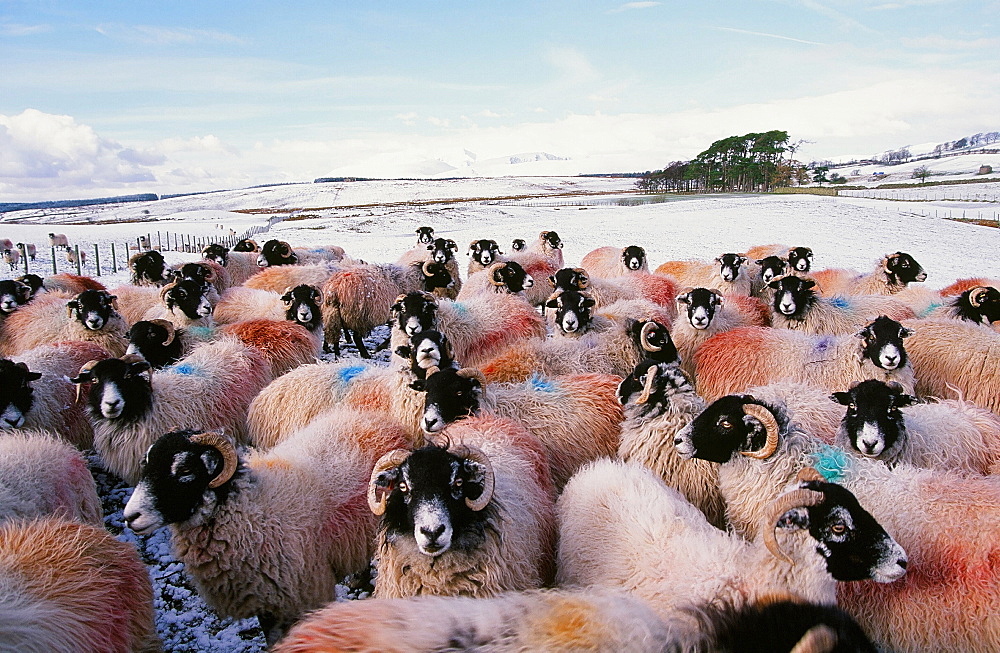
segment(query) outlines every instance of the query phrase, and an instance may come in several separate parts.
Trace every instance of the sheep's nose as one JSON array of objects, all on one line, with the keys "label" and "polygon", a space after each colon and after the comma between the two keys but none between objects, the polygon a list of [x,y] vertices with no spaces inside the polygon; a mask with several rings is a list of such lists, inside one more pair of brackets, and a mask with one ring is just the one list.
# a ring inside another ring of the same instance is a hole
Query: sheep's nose
[{"label": "sheep's nose", "polygon": [[428,417],[424,419],[424,430],[429,432],[432,431],[435,426],[439,421],[437,417]]},{"label": "sheep's nose", "polygon": [[896,561],[897,565],[903,569],[907,569],[908,563],[907,559],[903,558],[901,558]]},{"label": "sheep's nose", "polygon": [[441,524],[432,529],[421,526],[420,531],[431,543],[435,542],[445,531],[445,525]]},{"label": "sheep's nose", "polygon": [[864,448],[867,452],[873,452],[877,444],[876,440],[863,439],[862,444]]}]

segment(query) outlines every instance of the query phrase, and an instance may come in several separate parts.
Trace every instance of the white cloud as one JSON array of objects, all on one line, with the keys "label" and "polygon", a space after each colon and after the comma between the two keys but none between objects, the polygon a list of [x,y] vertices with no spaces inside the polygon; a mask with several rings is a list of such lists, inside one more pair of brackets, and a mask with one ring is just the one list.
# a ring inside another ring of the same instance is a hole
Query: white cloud
[{"label": "white cloud", "polygon": [[14,23],[4,23],[0,25],[0,35],[4,36],[13,37],[27,36],[49,32],[52,30],[51,26],[43,24],[39,25],[29,25]]},{"label": "white cloud", "polygon": [[584,54],[578,49],[567,47],[551,47],[546,54],[549,62],[561,75],[561,83],[569,85],[592,82],[600,78],[600,75]]},{"label": "white cloud", "polygon": [[711,29],[764,37],[769,38],[783,40],[805,44],[814,45],[825,45],[825,44],[813,41],[801,39],[785,36],[767,33],[734,28],[722,27],[711,27]]},{"label": "white cloud", "polygon": [[631,10],[651,8],[662,4],[661,2],[651,1],[640,1],[636,2],[630,2],[620,5],[606,13],[620,13]]},{"label": "white cloud", "polygon": [[97,32],[112,39],[147,44],[165,45],[181,43],[186,44],[201,42],[228,43],[241,43],[245,40],[232,34],[211,30],[203,30],[184,28],[171,28],[143,25],[106,24],[94,28]]}]

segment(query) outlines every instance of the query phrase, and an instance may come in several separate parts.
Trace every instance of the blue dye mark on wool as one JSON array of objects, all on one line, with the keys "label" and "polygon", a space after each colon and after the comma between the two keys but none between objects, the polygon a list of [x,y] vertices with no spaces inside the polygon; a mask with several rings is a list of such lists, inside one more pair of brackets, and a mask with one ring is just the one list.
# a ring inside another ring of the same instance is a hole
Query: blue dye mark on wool
[{"label": "blue dye mark on wool", "polygon": [[210,340],[214,335],[216,328],[209,326],[192,326],[187,328],[188,333],[198,340]]},{"label": "blue dye mark on wool", "polygon": [[355,378],[366,370],[368,366],[360,365],[353,365],[341,369],[338,374],[342,384],[348,384]]},{"label": "blue dye mark on wool", "polygon": [[464,303],[460,302],[453,302],[452,306],[454,311],[459,315],[464,316],[468,314],[468,308]]},{"label": "blue dye mark on wool", "polygon": [[841,296],[835,296],[830,298],[830,304],[835,307],[839,309],[844,310],[850,308],[850,304],[849,300],[845,297]]},{"label": "blue dye mark on wool", "polygon": [[927,317],[935,310],[940,307],[944,305],[940,303],[932,303],[923,311],[916,317],[921,318]]},{"label": "blue dye mark on wool", "polygon": [[839,448],[828,445],[824,445],[818,452],[810,455],[812,462],[812,466],[816,468],[818,472],[824,476],[828,482],[839,482],[845,477],[847,472],[851,469],[852,463],[846,452]]},{"label": "blue dye mark on wool", "polygon": [[203,375],[203,369],[197,366],[187,363],[182,363],[167,367],[164,371],[175,374],[200,376]]},{"label": "blue dye mark on wool", "polygon": [[552,393],[558,390],[557,384],[551,379],[541,376],[534,372],[527,380],[527,382],[533,391]]},{"label": "blue dye mark on wool", "polygon": [[814,347],[815,352],[820,354],[825,352],[829,349],[835,344],[836,340],[835,336],[825,336],[818,339],[815,344]]}]

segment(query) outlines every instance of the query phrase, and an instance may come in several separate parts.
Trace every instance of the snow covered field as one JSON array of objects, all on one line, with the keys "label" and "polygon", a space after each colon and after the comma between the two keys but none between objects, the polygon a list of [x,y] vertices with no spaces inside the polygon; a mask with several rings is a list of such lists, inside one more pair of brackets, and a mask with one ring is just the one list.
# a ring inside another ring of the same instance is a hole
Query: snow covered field
[{"label": "snow covered field", "polygon": [[[394,261],[415,243],[414,229],[423,225],[433,226],[439,236],[456,240],[464,266],[466,244],[477,238],[495,238],[506,252],[512,238],[534,239],[541,230],[556,230],[564,240],[566,265],[578,265],[585,253],[602,245],[644,245],[652,267],[670,259],[707,258],[765,243],[811,246],[815,253],[815,267],[850,267],[867,272],[883,254],[902,250],[913,255],[928,272],[927,286],[940,288],[963,276],[1000,277],[1000,229],[970,225],[935,217],[935,210],[998,212],[1000,205],[980,202],[907,202],[800,195],[687,196],[633,206],[618,205],[608,199],[633,190],[633,180],[588,178],[497,178],[429,181],[393,181],[304,184],[205,194],[144,203],[0,214],[0,237],[40,245],[33,273],[52,274],[46,236],[49,231],[63,232],[83,249],[99,245],[103,258],[110,243],[134,243],[137,236],[167,232],[211,238],[265,224],[273,217],[285,218],[257,237],[259,242],[276,237],[297,246],[339,244],[352,256],[370,261]],[[106,524],[122,539],[140,545],[157,586],[158,627],[167,650],[262,651],[263,641],[254,621],[220,621],[210,614],[182,578],[181,566],[171,559],[166,530],[141,539],[122,527],[121,506],[130,491],[101,472],[96,473],[105,498]],[[110,262],[105,259],[101,280],[110,288],[127,281],[127,273],[110,274]],[[168,262],[197,259],[198,255],[169,252]],[[1000,195],[1000,184],[993,183],[978,192]],[[3,268],[1,278],[20,275]],[[70,271],[63,261],[59,271]],[[604,197],[583,196],[603,192]],[[375,333],[373,341],[388,332]]]}]

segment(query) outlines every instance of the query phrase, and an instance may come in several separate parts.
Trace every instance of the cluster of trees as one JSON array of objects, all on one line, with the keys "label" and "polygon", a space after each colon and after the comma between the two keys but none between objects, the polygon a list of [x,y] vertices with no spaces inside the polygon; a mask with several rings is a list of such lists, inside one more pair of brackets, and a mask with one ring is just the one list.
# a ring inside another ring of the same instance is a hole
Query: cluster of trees
[{"label": "cluster of trees", "polygon": [[803,181],[806,169],[791,158],[785,160],[786,151],[792,156],[799,143],[790,144],[787,131],[773,130],[762,133],[753,133],[725,138],[717,141],[691,161],[674,161],[663,169],[646,173],[637,182],[637,187],[648,192],[709,191],[736,192],[768,192],[776,186],[789,184],[793,179]]},{"label": "cluster of trees", "polygon": [[991,132],[979,133],[954,141],[942,143],[934,147],[933,154],[936,156],[940,156],[945,152],[980,146],[987,145],[1000,141],[1000,132]]}]

